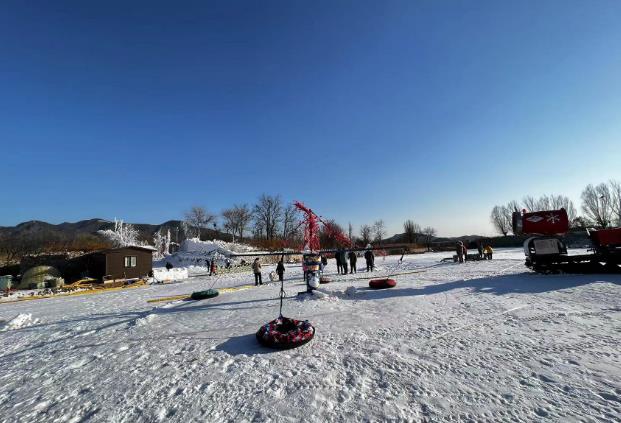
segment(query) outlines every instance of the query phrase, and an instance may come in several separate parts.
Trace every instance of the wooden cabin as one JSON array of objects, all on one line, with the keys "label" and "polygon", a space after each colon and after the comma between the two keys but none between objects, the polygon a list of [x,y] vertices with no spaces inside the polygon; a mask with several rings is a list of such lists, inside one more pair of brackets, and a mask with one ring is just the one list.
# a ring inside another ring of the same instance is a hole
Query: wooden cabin
[{"label": "wooden cabin", "polygon": [[81,277],[90,277],[98,280],[121,279],[129,279],[147,277],[152,271],[152,258],[153,248],[149,247],[131,246],[126,247],[114,248],[95,252],[79,257],[72,261],[71,266],[72,274],[70,279],[78,279]]}]

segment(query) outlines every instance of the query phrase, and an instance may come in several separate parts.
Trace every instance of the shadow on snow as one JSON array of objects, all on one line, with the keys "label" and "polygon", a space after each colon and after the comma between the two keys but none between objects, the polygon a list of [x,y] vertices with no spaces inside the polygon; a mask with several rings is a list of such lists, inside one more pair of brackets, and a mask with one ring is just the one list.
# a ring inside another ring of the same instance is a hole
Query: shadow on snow
[{"label": "shadow on snow", "polygon": [[431,295],[448,292],[457,289],[468,289],[475,293],[484,293],[496,295],[517,294],[539,294],[554,291],[574,288],[595,283],[610,283],[621,286],[621,275],[603,274],[592,274],[578,275],[574,274],[556,275],[542,275],[526,272],[518,274],[486,277],[477,279],[461,280],[443,283],[426,285],[419,288],[399,288],[398,284],[396,288],[377,290],[368,288],[358,289],[357,293],[364,293],[364,295],[347,296],[343,294],[342,299],[357,300],[370,300],[406,296],[414,296]]}]

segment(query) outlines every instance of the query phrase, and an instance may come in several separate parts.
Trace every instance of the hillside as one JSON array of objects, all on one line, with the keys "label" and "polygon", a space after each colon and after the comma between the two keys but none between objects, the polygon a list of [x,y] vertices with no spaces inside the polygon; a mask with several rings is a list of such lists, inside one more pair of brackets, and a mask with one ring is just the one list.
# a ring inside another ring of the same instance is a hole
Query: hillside
[{"label": "hillside", "polygon": [[[13,240],[18,239],[41,240],[50,240],[55,241],[59,240],[74,239],[81,236],[98,237],[98,230],[114,229],[114,222],[103,219],[95,218],[93,219],[83,220],[76,222],[65,222],[58,224],[51,224],[46,222],[34,220],[21,223],[15,226],[7,227],[0,227],[0,240]],[[166,231],[170,228],[172,240],[177,241],[184,238],[181,220],[170,220],[160,224],[131,223],[140,232],[140,238],[146,241],[151,241],[153,234],[159,231]],[[211,229],[203,229],[201,235],[201,239],[216,239],[229,240],[231,236],[222,232]]]}]

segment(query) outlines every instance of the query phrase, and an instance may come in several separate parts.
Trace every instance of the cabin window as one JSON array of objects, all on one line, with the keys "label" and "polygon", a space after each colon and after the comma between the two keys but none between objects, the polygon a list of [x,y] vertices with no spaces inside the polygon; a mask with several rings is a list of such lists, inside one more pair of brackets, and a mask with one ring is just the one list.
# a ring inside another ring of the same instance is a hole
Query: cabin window
[{"label": "cabin window", "polygon": [[125,256],[124,259],[125,267],[127,268],[136,267],[136,256]]}]

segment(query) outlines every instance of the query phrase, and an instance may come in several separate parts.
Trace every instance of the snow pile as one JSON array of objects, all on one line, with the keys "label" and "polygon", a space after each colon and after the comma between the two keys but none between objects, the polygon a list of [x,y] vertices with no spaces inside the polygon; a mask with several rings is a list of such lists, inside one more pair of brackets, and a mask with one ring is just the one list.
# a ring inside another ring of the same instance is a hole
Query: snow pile
[{"label": "snow pile", "polygon": [[147,325],[152,322],[156,319],[156,314],[151,313],[147,313],[147,314],[143,316],[138,318],[129,325],[132,326],[139,327]]},{"label": "snow pile", "polygon": [[240,253],[257,252],[255,248],[244,244],[232,243],[218,240],[208,241],[202,241],[197,238],[183,240],[179,251],[153,263],[155,268],[164,267],[167,262],[178,268],[186,268],[189,273],[194,275],[199,274],[209,273],[209,267],[212,260],[215,260],[218,267],[223,267],[227,265],[228,260],[232,266],[241,264],[241,259],[237,259],[233,257],[229,258],[232,254]]},{"label": "snow pile", "polygon": [[169,282],[187,279],[189,276],[187,268],[172,268],[169,270],[164,267],[159,267],[157,268],[153,268],[153,282],[156,283]]},{"label": "snow pile", "polygon": [[344,295],[348,297],[353,297],[355,296],[357,292],[357,288],[353,286],[349,286],[344,292]]},{"label": "snow pile", "polygon": [[256,249],[250,246],[243,244],[227,242],[219,240],[207,241],[202,241],[197,238],[184,240],[180,247],[180,252],[197,252],[210,254],[214,252],[218,252],[224,255],[229,255],[233,253],[243,253],[255,251]]},{"label": "snow pile", "polygon": [[16,316],[7,322],[0,323],[0,332],[3,332],[18,329],[25,327],[31,326],[39,323],[40,319],[33,319],[32,314],[26,313],[21,313]]}]

